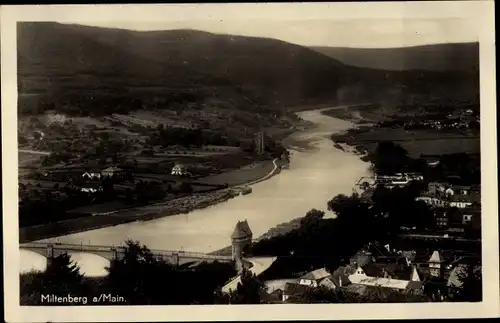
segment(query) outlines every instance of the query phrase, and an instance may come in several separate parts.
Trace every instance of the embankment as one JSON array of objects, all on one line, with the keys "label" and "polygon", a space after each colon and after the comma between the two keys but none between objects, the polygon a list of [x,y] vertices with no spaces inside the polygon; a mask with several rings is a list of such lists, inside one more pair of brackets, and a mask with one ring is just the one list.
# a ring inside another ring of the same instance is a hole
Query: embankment
[{"label": "embankment", "polygon": [[[239,195],[237,190],[231,188],[214,191],[206,194],[195,194],[185,197],[169,201],[143,206],[103,213],[93,214],[84,217],[65,220],[41,225],[19,228],[19,239],[20,243],[24,243],[37,240],[102,228],[137,221],[146,221],[173,215],[187,213],[197,209],[201,209],[212,206],[216,204],[224,202]],[[279,173],[281,169],[276,159],[273,162],[274,168],[264,176],[257,180],[245,183],[245,185],[252,185],[265,180]]]}]

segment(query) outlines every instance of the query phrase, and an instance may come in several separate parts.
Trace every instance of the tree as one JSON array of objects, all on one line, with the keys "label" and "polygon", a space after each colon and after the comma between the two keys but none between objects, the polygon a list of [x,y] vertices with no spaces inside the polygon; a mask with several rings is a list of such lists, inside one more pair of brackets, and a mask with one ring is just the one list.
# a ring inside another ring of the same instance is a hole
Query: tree
[{"label": "tree", "polygon": [[191,184],[188,182],[182,182],[180,186],[179,187],[179,191],[180,193],[189,194],[193,192],[193,188]]},{"label": "tree", "polygon": [[305,216],[300,220],[301,224],[302,225],[300,226],[305,228],[314,225],[318,224],[320,220],[324,217],[325,213],[326,212],[315,209],[311,209],[311,210],[307,212]]},{"label": "tree", "polygon": [[245,270],[241,276],[241,282],[237,284],[237,289],[231,293],[230,298],[230,302],[233,304],[261,304],[261,293],[266,291],[266,287],[254,274],[247,270]]},{"label": "tree", "polygon": [[402,147],[389,141],[382,141],[384,142],[379,142],[374,153],[374,165],[376,170],[378,174],[393,174],[399,172],[403,172],[408,165],[410,159],[408,156],[408,152]]},{"label": "tree", "polygon": [[21,304],[26,305],[37,305],[41,304],[41,296],[53,294],[60,295],[66,295],[70,294],[74,296],[80,296],[87,293],[88,291],[83,283],[83,277],[77,264],[71,260],[70,256],[66,254],[61,254],[50,261],[45,272],[35,271],[29,273],[21,274],[20,279]]},{"label": "tree", "polygon": [[481,267],[477,267],[472,265],[466,265],[462,270],[458,270],[457,272],[459,284],[461,286],[457,286],[457,292],[454,298],[455,301],[468,302],[478,302],[482,301],[482,272]]},{"label": "tree", "polygon": [[[149,249],[145,246],[141,246],[138,241],[127,240],[124,253],[122,258],[113,261],[111,265],[107,268],[108,274],[105,284],[108,289],[125,298],[130,305],[138,305],[171,304],[175,295],[168,290],[176,290],[174,272],[174,266],[160,260],[156,259]],[[168,284],[170,279],[173,284]]]}]

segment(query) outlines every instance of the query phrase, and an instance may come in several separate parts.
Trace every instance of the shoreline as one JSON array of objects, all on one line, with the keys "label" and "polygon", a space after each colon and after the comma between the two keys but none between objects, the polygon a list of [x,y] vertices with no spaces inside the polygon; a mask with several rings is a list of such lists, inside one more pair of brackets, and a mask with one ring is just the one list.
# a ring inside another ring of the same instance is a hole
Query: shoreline
[{"label": "shoreline", "polygon": [[204,209],[229,200],[242,195],[241,188],[259,183],[277,175],[281,172],[282,163],[278,163],[278,159],[273,159],[274,169],[262,177],[258,179],[238,185],[204,194],[202,193],[194,194],[169,201],[154,203],[149,205],[133,207],[109,212],[94,214],[78,218],[59,221],[51,223],[27,227],[19,228],[19,243],[25,243],[45,239],[54,238],[58,236],[72,234],[82,232],[139,221],[147,221],[169,216],[184,214],[200,209]]},{"label": "shoreline", "polygon": [[[350,145],[346,143],[336,143],[331,137],[335,135],[343,136],[350,131],[358,129],[359,126],[365,126],[368,124],[355,122],[350,118],[344,118],[336,116],[332,116],[322,112],[323,115],[351,122],[353,124],[351,128],[343,132],[336,133],[332,133],[329,138],[332,142],[332,144],[335,148],[347,153],[351,153],[359,157],[363,162],[370,162],[366,160],[367,156],[365,152],[359,151],[355,145]],[[277,236],[284,235],[296,229],[300,228],[300,221],[306,215],[303,215],[288,221],[280,223],[272,227],[267,231],[252,241],[252,244],[266,239],[270,239]],[[232,246],[226,246],[226,247],[210,252],[207,254],[215,255],[232,256]],[[296,131],[286,138],[288,143],[289,144],[285,144],[285,148],[290,149],[293,143],[292,135],[298,131]],[[306,130],[312,128],[313,124],[304,124],[302,130]],[[331,110],[335,110],[336,108],[332,106]],[[324,111],[329,111],[329,109]]]},{"label": "shoreline", "polygon": [[[274,166],[273,170],[259,179],[226,188],[208,193],[200,193],[165,202],[161,202],[103,213],[91,215],[79,218],[65,220],[47,224],[21,228],[19,230],[19,243],[25,243],[38,240],[54,238],[59,236],[82,232],[139,221],[148,221],[165,217],[188,213],[200,209],[204,209],[229,200],[243,194],[241,194],[240,188],[253,185],[266,180],[280,173],[284,164],[277,159],[273,159]],[[286,149],[291,149],[294,145],[294,135],[299,132],[314,128],[314,124],[307,122],[301,122],[292,128],[282,140],[283,144]],[[291,223],[298,221],[303,217],[299,217],[290,221],[278,224],[259,237],[257,240],[264,239],[288,226],[295,226]],[[230,246],[209,253],[218,254],[223,251],[226,252]],[[355,149],[351,151],[345,151],[360,155]],[[191,204],[193,197],[199,199]],[[284,234],[292,229],[281,232],[277,234]],[[356,128],[356,124],[353,124],[352,130]],[[173,203],[177,203],[177,205],[170,205]]]}]

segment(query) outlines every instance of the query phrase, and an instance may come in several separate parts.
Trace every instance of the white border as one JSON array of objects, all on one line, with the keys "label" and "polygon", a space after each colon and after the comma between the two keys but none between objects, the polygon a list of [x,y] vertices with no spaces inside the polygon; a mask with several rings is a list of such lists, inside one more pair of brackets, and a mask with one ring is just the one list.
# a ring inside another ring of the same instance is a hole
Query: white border
[{"label": "white border", "polygon": [[[214,4],[164,5],[88,5],[30,6],[1,6],[1,12],[2,143],[4,250],[5,319],[9,322],[70,322],[85,321],[89,322],[142,321],[192,321],[285,320],[368,319],[494,317],[500,315],[499,294],[498,238],[496,136],[494,5],[493,1],[465,1],[441,2],[360,3]],[[481,87],[481,142],[482,162],[483,258],[484,290],[482,303],[443,304],[352,304],[217,306],[184,306],[28,307],[19,306],[19,264],[17,204],[18,159],[17,154],[17,128],[16,21],[111,21],[140,21],[198,19],[281,19],[280,12],[287,9],[287,19],[331,19],[404,18],[435,19],[456,18],[473,19],[479,30]],[[249,7],[253,7],[254,16],[247,15]]]}]

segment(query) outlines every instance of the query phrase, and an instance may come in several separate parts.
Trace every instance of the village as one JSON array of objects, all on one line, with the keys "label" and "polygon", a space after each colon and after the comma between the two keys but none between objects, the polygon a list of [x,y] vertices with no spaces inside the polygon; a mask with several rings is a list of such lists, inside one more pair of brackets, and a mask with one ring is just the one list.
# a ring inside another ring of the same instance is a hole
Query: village
[{"label": "village", "polygon": [[103,216],[146,206],[157,206],[160,214],[167,215],[183,213],[224,201],[239,195],[252,193],[247,184],[264,179],[275,174],[288,164],[288,157],[285,150],[262,132],[254,134],[254,140],[242,140],[244,147],[214,146],[202,146],[205,154],[197,152],[196,148],[184,148],[184,153],[172,151],[172,148],[161,149],[152,156],[142,156],[111,158],[107,158],[106,163],[100,163],[91,159],[82,165],[72,164],[39,167],[35,169],[24,169],[19,178],[19,186],[20,226],[29,231],[30,227],[70,220],[75,221],[74,226],[78,227],[78,219],[94,216],[93,222],[99,222],[99,216]]},{"label": "village", "polygon": [[[341,261],[340,265],[329,269],[325,266],[312,267],[309,271],[284,274],[288,270],[275,270],[270,274],[265,272],[259,276],[265,286],[265,292],[261,292],[261,303],[284,303],[325,302],[330,295],[351,295],[357,302],[387,301],[391,302],[414,301],[429,301],[438,302],[458,300],[464,287],[470,291],[471,286],[463,286],[466,279],[477,280],[480,288],[481,278],[481,197],[479,184],[456,184],[457,180],[452,176],[450,181],[429,181],[422,173],[408,172],[360,178],[353,191],[354,196],[359,196],[360,200],[373,206],[373,197],[376,190],[397,190],[413,186],[418,187],[419,195],[414,199],[418,203],[424,203],[428,211],[418,215],[425,219],[417,227],[400,226],[397,231],[397,237],[390,243],[383,243],[376,240],[368,242],[351,256]],[[236,226],[234,236],[247,236],[249,244],[259,253],[259,241],[281,236],[300,229],[304,222],[300,218],[277,226],[259,238],[252,240],[252,233],[247,223],[244,231],[238,232]],[[223,291],[230,293],[235,287],[234,281],[223,287]],[[439,167],[439,157],[438,162],[431,160],[427,166],[431,168]],[[480,298],[481,292],[468,297]],[[340,302],[350,302],[347,298]],[[252,254],[252,250],[248,249],[248,254]],[[300,257],[292,261],[297,262]]]}]

